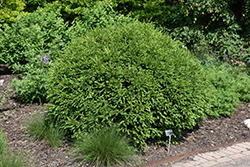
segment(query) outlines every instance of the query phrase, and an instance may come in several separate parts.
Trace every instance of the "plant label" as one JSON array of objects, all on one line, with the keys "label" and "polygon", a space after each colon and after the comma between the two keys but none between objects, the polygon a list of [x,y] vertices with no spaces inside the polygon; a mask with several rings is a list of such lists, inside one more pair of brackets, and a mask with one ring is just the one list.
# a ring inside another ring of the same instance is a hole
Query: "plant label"
[{"label": "plant label", "polygon": [[173,130],[171,129],[169,130],[165,130],[166,137],[167,135],[169,138],[168,153],[169,155],[171,141],[171,135],[173,135]]},{"label": "plant label", "polygon": [[165,132],[166,136],[170,136],[174,134],[173,133],[172,129],[168,130],[165,130]]}]

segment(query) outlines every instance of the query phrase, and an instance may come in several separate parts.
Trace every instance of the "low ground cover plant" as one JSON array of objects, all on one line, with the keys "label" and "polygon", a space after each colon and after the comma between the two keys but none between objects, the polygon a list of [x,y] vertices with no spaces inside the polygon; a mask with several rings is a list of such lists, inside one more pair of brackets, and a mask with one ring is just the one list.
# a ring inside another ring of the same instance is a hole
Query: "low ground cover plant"
[{"label": "low ground cover plant", "polygon": [[136,146],[146,144],[147,139],[156,139],[159,141],[165,129],[174,129],[175,134],[180,135],[183,128],[191,128],[206,117],[205,112],[210,109],[211,104],[208,103],[208,98],[205,94],[210,86],[204,70],[201,65],[197,64],[190,52],[177,42],[172,41],[170,37],[164,35],[156,29],[150,24],[145,24],[135,21],[135,22],[123,25],[108,26],[107,28],[96,28],[91,31],[87,32],[85,36],[75,39],[71,44],[68,51],[50,68],[48,81],[49,87],[49,92],[48,96],[51,106],[48,113],[53,119],[58,120],[67,131],[72,134],[72,138],[78,138],[81,132],[86,132],[101,128],[104,125],[110,125],[114,123],[118,125],[121,132],[131,137]]},{"label": "low ground cover plant", "polygon": [[212,47],[198,46],[193,49],[193,52],[192,52],[197,59],[197,63],[202,64],[204,68],[207,73],[207,77],[210,81],[210,83],[216,88],[209,91],[210,96],[213,96],[211,103],[213,108],[211,113],[207,113],[210,117],[214,118],[218,118],[221,116],[227,116],[232,115],[236,108],[239,104],[243,102],[247,102],[250,100],[250,96],[249,94],[250,88],[249,84],[250,80],[249,76],[245,73],[240,65],[232,65],[233,60],[229,60],[229,57],[227,55],[223,57],[224,61],[222,61],[215,55],[219,54],[217,52],[213,52]]}]

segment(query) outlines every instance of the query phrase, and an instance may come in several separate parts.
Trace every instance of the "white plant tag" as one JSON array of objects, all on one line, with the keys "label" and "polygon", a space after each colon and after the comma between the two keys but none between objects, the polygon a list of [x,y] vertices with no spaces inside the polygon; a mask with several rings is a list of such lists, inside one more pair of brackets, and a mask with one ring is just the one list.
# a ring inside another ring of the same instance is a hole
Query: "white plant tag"
[{"label": "white plant tag", "polygon": [[171,141],[171,137],[173,134],[173,130],[171,129],[169,130],[165,130],[166,137],[167,135],[169,138],[168,153],[169,155]]}]

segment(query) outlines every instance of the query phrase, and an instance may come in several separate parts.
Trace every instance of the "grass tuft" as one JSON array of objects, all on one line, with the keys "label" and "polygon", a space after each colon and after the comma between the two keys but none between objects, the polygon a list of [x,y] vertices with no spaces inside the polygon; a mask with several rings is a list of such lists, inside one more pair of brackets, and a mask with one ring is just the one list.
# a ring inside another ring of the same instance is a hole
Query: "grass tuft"
[{"label": "grass tuft", "polygon": [[16,152],[12,150],[7,150],[9,151],[6,151],[1,154],[0,155],[0,167],[29,167],[30,165],[28,160],[27,162],[26,154],[16,153]]},{"label": "grass tuft", "polygon": [[3,134],[2,129],[0,129],[0,155],[4,153],[6,144],[7,142],[6,138],[4,136],[4,132]]},{"label": "grass tuft", "polygon": [[129,140],[125,137],[120,134],[116,129],[112,128],[102,128],[104,129],[93,131],[95,132],[82,134],[81,139],[80,139],[75,142],[74,159],[86,164],[88,163],[92,165],[99,166],[105,165],[106,166],[116,166],[116,165],[120,166],[126,164],[128,167],[129,165],[133,166],[139,162],[139,156],[136,156],[136,149],[129,145]]},{"label": "grass tuft", "polygon": [[60,128],[60,126],[57,122],[48,120],[50,121],[45,122],[45,116],[41,113],[35,113],[29,118],[24,122],[25,126],[28,130],[30,135],[35,139],[39,140],[44,139],[49,142],[50,146],[53,147],[57,147],[61,145],[63,140],[65,136],[65,134],[64,130]]},{"label": "grass tuft", "polygon": [[49,142],[51,147],[57,147],[61,145],[63,140],[64,140],[66,134],[64,130],[63,129],[62,130],[60,126],[57,122],[53,122],[49,124],[46,127],[45,136],[45,140]]}]

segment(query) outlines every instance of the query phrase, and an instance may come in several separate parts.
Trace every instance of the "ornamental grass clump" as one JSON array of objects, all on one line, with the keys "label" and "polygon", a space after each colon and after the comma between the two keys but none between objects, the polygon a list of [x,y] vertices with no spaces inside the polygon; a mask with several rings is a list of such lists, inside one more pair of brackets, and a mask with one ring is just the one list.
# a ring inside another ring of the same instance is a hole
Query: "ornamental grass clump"
[{"label": "ornamental grass clump", "polygon": [[24,121],[24,124],[30,135],[30,136],[36,140],[39,140],[44,139],[49,142],[50,146],[52,147],[56,147],[60,146],[65,138],[66,133],[65,132],[57,121],[46,119],[50,121],[45,121],[45,119],[44,115],[38,112],[32,115]]},{"label": "ornamental grass clump", "polygon": [[3,132],[1,128],[0,129],[0,167],[26,167],[30,166],[30,162],[28,161],[26,157],[27,155],[23,153],[16,153],[15,150],[12,149],[6,146],[7,142],[7,138],[5,137]]},{"label": "ornamental grass clump", "polygon": [[5,135],[4,137],[4,132],[3,134],[1,127],[0,129],[0,155],[4,153],[6,144],[7,142]]},{"label": "ornamental grass clump", "polygon": [[182,130],[186,128],[191,129],[199,122],[206,117],[205,112],[209,111],[211,106],[208,102],[207,92],[212,89],[206,77],[206,73],[202,67],[194,58],[189,51],[178,42],[174,42],[170,37],[155,29],[154,25],[135,21],[127,24],[107,26],[106,28],[96,28],[87,32],[85,36],[77,38],[69,45],[69,49],[49,70],[48,84],[49,88],[48,95],[51,105],[48,110],[48,116],[60,122],[63,128],[71,134],[73,138],[79,138],[82,132],[91,132],[92,130],[99,129],[105,125],[110,126],[115,123],[121,132],[131,137],[135,145],[145,146],[148,139],[155,139],[156,142],[160,142],[166,129],[174,129],[175,138],[180,135]]},{"label": "ornamental grass clump", "polygon": [[109,128],[105,127],[105,128],[100,129],[90,133],[85,133],[81,134],[81,138],[75,142],[74,147],[75,145],[75,149],[73,152],[75,153],[73,158],[85,164],[89,164],[97,166],[101,166],[103,165],[107,166],[114,165],[121,166],[125,164],[128,166],[136,166],[139,162],[139,156],[136,155],[136,149],[131,146],[128,138],[122,135],[114,128]]}]

